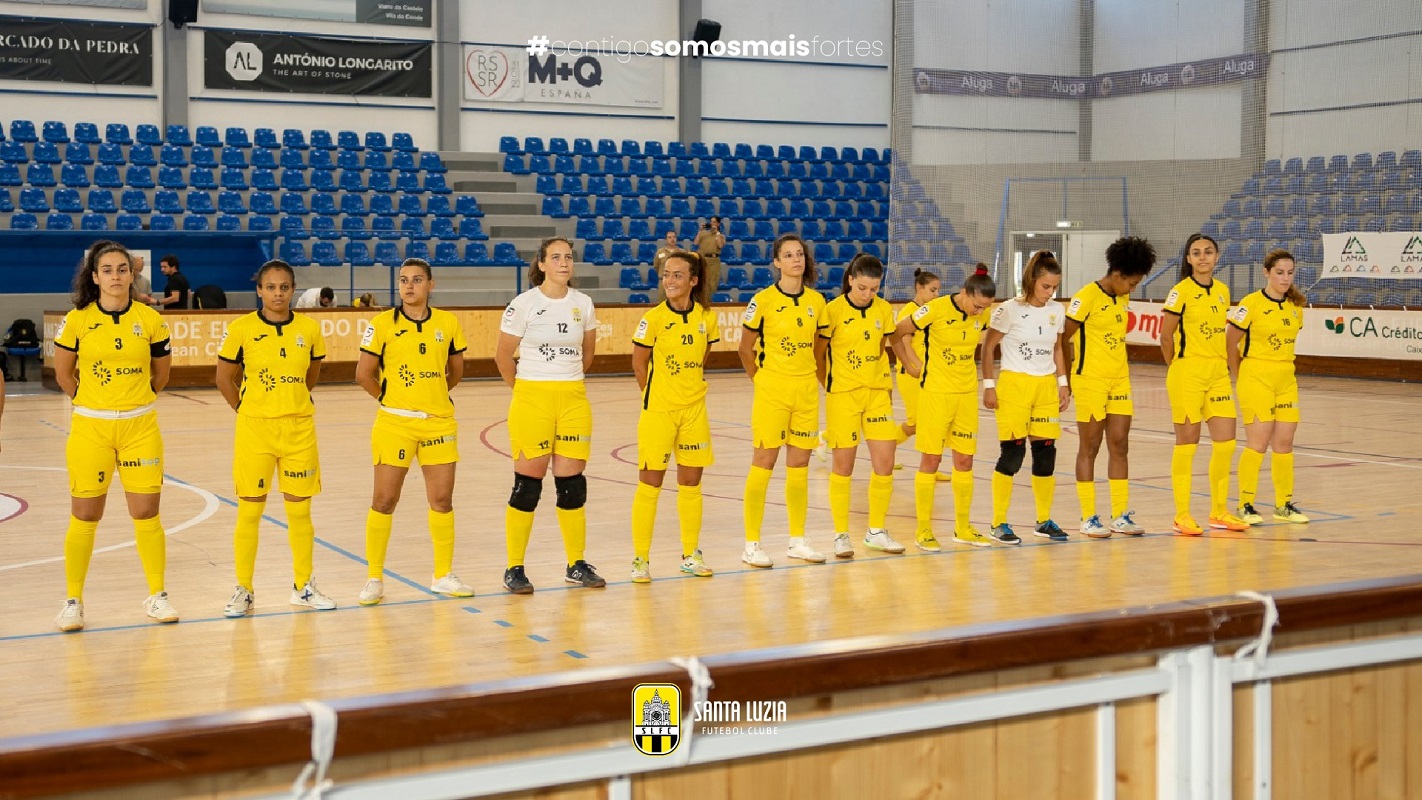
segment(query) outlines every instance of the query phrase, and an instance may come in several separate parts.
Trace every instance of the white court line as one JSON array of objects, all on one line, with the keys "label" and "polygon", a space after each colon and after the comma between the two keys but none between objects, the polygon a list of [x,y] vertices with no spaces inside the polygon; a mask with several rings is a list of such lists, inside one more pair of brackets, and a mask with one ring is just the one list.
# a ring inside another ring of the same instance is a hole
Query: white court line
[{"label": "white court line", "polygon": [[[192,491],[204,500],[206,506],[196,516],[177,525],[165,528],[166,537],[201,523],[211,517],[217,510],[220,503],[215,495],[203,488],[164,477],[165,484]],[[14,564],[0,565],[0,572],[64,561],[64,555]],[[66,467],[53,467],[0,465],[2,469],[26,469],[44,471],[67,471]],[[109,552],[135,545],[135,540],[95,549],[95,553]]]}]

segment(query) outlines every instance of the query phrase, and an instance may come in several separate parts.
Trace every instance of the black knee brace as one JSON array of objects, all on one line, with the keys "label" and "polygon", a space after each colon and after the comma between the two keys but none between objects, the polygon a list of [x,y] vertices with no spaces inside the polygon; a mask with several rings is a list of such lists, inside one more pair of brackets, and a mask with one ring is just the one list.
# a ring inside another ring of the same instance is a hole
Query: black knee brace
[{"label": "black knee brace", "polygon": [[542,488],[542,481],[519,473],[515,473],[515,479],[508,505],[517,510],[532,513],[536,508],[540,500]]},{"label": "black knee brace", "polygon": [[555,485],[557,497],[556,505],[558,509],[571,510],[582,508],[586,501],[586,479],[582,474],[565,477],[555,477]]},{"label": "black knee brace", "polygon": [[995,468],[997,472],[1010,476],[1014,475],[1020,470],[1026,454],[1025,439],[1001,440],[1001,452]]},{"label": "black knee brace", "polygon": [[1055,440],[1035,440],[1031,443],[1032,451],[1032,475],[1036,477],[1048,477],[1054,474],[1057,452]]}]

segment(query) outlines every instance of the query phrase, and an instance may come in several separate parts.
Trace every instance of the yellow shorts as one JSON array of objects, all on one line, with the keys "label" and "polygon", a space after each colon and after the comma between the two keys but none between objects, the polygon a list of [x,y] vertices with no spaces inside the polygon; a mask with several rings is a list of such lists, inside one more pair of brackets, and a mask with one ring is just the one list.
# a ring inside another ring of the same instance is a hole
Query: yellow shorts
[{"label": "yellow shorts", "polygon": [[1210,419],[1223,417],[1232,419],[1237,416],[1227,363],[1223,358],[1176,358],[1168,369],[1166,385],[1171,408],[1172,421],[1176,424],[1195,423]]},{"label": "yellow shorts", "polygon": [[809,450],[818,444],[819,402],[819,386],[815,375],[789,376],[762,369],[756,373],[754,381],[755,389],[752,408],[752,427],[753,447],[773,450],[786,445]]},{"label": "yellow shorts", "polygon": [[1300,422],[1298,383],[1293,362],[1244,358],[1240,365],[1238,383],[1238,392],[1241,415],[1245,424],[1259,421]]},{"label": "yellow shorts", "polygon": [[918,401],[921,388],[917,379],[905,372],[896,372],[896,384],[904,405],[906,414],[905,425],[916,426],[917,420]]},{"label": "yellow shorts", "polygon": [[66,444],[66,461],[69,474],[71,496],[82,498],[106,496],[117,470],[125,491],[137,494],[154,494],[160,492],[163,481],[163,444],[155,411],[140,416],[126,419],[100,419],[73,414]]},{"label": "yellow shorts", "polygon": [[394,414],[382,409],[377,413],[371,434],[373,464],[409,468],[416,458],[422,466],[455,463],[459,460],[456,419],[443,417],[411,418]]},{"label": "yellow shorts", "polygon": [[321,492],[319,458],[313,416],[261,418],[238,414],[235,431],[233,473],[236,494],[240,497],[263,497],[271,490],[273,470],[277,470],[280,491],[298,497],[313,497]]},{"label": "yellow shorts", "polygon": [[1060,401],[1059,386],[1055,375],[1035,376],[1005,370],[998,376],[997,387],[998,406],[996,413],[999,440],[1014,440],[1030,436],[1035,439],[1056,439],[1060,437]]},{"label": "yellow shorts", "polygon": [[978,428],[978,401],[976,392],[947,393],[924,390],[919,397],[919,426],[916,433],[917,449],[922,453],[941,456],[947,450],[973,456],[976,451],[976,435]]},{"label": "yellow shorts", "polygon": [[638,448],[639,468],[645,470],[667,470],[675,453],[675,463],[680,466],[707,467],[714,463],[706,405],[704,401],[676,410],[660,411],[642,410],[638,425]]},{"label": "yellow shorts", "polygon": [[829,448],[855,448],[862,440],[878,440],[897,441],[899,429],[893,418],[892,403],[888,389],[857,388],[849,391],[828,393],[826,399],[827,427],[825,437]]},{"label": "yellow shorts", "polygon": [[583,381],[538,381],[516,380],[508,418],[512,453],[515,458],[535,459],[552,454],[587,461],[590,455],[592,423],[591,409]]},{"label": "yellow shorts", "polygon": [[1104,421],[1107,415],[1133,416],[1133,406],[1130,380],[1128,376],[1117,378],[1101,378],[1074,374],[1071,378],[1071,383],[1076,406],[1076,418],[1077,422]]}]

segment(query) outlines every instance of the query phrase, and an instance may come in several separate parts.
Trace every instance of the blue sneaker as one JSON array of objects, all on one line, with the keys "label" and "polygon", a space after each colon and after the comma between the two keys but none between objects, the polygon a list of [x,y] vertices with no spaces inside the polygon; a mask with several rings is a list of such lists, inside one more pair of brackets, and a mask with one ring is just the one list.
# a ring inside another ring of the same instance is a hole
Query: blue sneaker
[{"label": "blue sneaker", "polygon": [[1021,540],[1015,533],[1009,524],[1003,523],[999,525],[992,526],[988,535],[992,539],[1000,543],[1012,545],[1016,545],[1021,544]]},{"label": "blue sneaker", "polygon": [[1047,538],[1053,541],[1069,541],[1068,534],[1056,523],[1053,520],[1049,519],[1038,524],[1034,530],[1034,534],[1040,537]]}]

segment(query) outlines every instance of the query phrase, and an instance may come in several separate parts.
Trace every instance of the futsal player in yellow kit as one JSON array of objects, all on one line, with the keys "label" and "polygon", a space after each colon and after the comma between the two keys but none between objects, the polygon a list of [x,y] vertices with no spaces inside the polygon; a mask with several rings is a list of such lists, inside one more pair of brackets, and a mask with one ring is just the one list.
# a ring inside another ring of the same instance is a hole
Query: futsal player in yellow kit
[{"label": "futsal player in yellow kit", "polygon": [[583,377],[593,363],[598,327],[592,299],[572,286],[574,258],[571,242],[561,236],[544,239],[527,275],[531,288],[512,299],[501,321],[495,360],[503,381],[513,389],[508,422],[515,477],[505,514],[506,549],[509,562],[503,580],[507,592],[526,595],[535,591],[523,565],[544,478],[550,467],[554,475],[557,515],[566,557],[565,582],[589,588],[604,588],[606,582],[585,559],[587,482],[584,473],[591,449],[592,415]]},{"label": "futsal player in yellow kit", "polygon": [[774,566],[760,541],[768,485],[782,445],[786,451],[785,497],[789,527],[788,557],[822,564],[826,559],[805,540],[808,499],[808,461],[818,440],[819,396],[814,351],[817,329],[823,325],[825,300],[814,288],[817,267],[807,245],[797,234],[783,234],[772,245],[773,263],[779,274],[775,283],[757,293],[745,309],[739,357],[754,386],[752,413],[753,456],[745,486],[743,504],[745,538],[742,562],[761,569]]},{"label": "futsal player in yellow kit", "polygon": [[311,391],[318,379],[326,348],[318,321],[290,310],[295,284],[294,270],[284,261],[272,260],[260,267],[256,283],[263,308],[230,322],[219,347],[216,380],[217,389],[237,414],[234,448],[233,474],[238,500],[234,545],[237,585],[223,615],[234,619],[251,613],[254,603],[254,576],[260,524],[275,473],[284,499],[293,564],[292,605],[322,610],[336,609],[337,603],[318,589],[312,576],[315,535],[310,500],[322,490]]},{"label": "futsal player in yellow kit", "polygon": [[[1061,269],[1053,253],[1043,250],[1032,254],[1022,272],[1020,296],[1004,302],[994,310],[982,346],[983,406],[995,410],[1001,451],[992,476],[993,517],[989,537],[1004,544],[1021,544],[1007,519],[1014,477],[1022,466],[1030,439],[1032,455],[1031,481],[1036,509],[1034,535],[1062,542],[1069,537],[1050,516],[1055,486],[1056,441],[1060,438],[1060,416],[1071,399],[1060,335],[1065,321],[1064,307],[1054,299],[1061,282]],[[1001,344],[1002,372],[997,374],[993,349]]]},{"label": "futsal player in yellow kit", "polygon": [[1176,438],[1171,465],[1175,510],[1173,531],[1186,535],[1201,535],[1203,530],[1190,513],[1193,461],[1200,437],[1201,420],[1209,427],[1212,444],[1208,472],[1211,505],[1207,523],[1211,528],[1242,532],[1250,526],[1230,511],[1227,495],[1235,445],[1236,412],[1225,351],[1226,317],[1230,307],[1230,289],[1213,275],[1219,256],[1217,243],[1209,236],[1197,232],[1187,239],[1181,257],[1182,279],[1171,290],[1164,304],[1160,334],[1161,350],[1168,369],[1166,381]]},{"label": "futsal player in yellow kit", "polygon": [[[895,441],[901,447],[916,432],[918,399],[920,391],[917,378],[908,374],[902,362],[898,362],[894,370],[896,387],[905,407],[905,420],[900,427],[900,432]],[[914,296],[899,309],[895,319],[895,325],[909,317],[921,307],[940,295],[941,281],[938,275],[930,271],[916,268],[914,272]],[[917,353],[923,353],[923,333],[915,328],[909,346]],[[952,476],[938,473],[937,480],[950,480]],[[902,465],[896,464],[895,470]],[[890,353],[896,357],[891,348]]]},{"label": "futsal player in yellow kit", "polygon": [[167,324],[154,309],[130,301],[133,259],[123,244],[99,240],[85,254],[73,281],[73,310],[67,313],[54,338],[55,382],[74,403],[65,453],[71,494],[71,513],[64,543],[67,600],[55,621],[61,631],[78,631],[84,627],[83,591],[99,521],[103,518],[108,492],[116,474],[122,481],[135,531],[136,548],[147,580],[149,595],[142,603],[148,617],[163,624],[179,621],[165,590],[166,540],[159,513],[163,475],[163,445],[155,410],[156,393],[167,384],[171,362],[170,336]]},{"label": "futsal player in yellow kit", "polygon": [[681,537],[681,572],[698,577],[712,577],[713,571],[705,563],[699,544],[703,512],[702,471],[714,462],[706,400],[705,361],[719,336],[716,314],[709,307],[709,288],[703,281],[706,266],[700,254],[674,249],[663,260],[660,284],[666,299],[643,315],[634,335],[633,370],[643,395],[638,427],[639,481],[632,505],[632,535],[635,554],[631,577],[633,583],[650,583],[650,552],[659,494],[665,475],[674,457],[677,474],[677,506]]},{"label": "futsal player in yellow kit", "polygon": [[395,511],[410,465],[418,460],[425,481],[434,563],[430,592],[451,597],[471,597],[475,591],[453,572],[455,525],[452,500],[458,458],[457,427],[450,392],[462,380],[466,339],[455,315],[428,305],[434,283],[429,263],[413,257],[402,264],[396,280],[401,306],[376,314],[363,335],[356,371],[356,383],[380,403],[371,434],[374,486],[366,524],[367,582],[357,598],[361,605],[377,605],[384,597],[383,571]]},{"label": "futsal player in yellow kit", "polygon": [[[982,265],[954,295],[936,298],[896,325],[893,346],[909,375],[918,377],[921,389],[918,406],[917,448],[921,454],[919,469],[915,476],[916,544],[922,550],[933,552],[942,549],[933,531],[932,518],[938,470],[945,451],[951,451],[952,474],[951,482],[954,498],[954,541],[968,545],[989,546],[992,541],[973,528],[969,520],[973,490],[972,463],[976,451],[978,370],[975,355],[997,287]],[[924,332],[924,345],[921,353],[914,353],[906,342],[915,329]]]},{"label": "futsal player in yellow kit", "polygon": [[[1108,538],[1113,532],[1129,535],[1142,535],[1145,529],[1135,522],[1129,506],[1128,474],[1129,433],[1133,414],[1133,405],[1126,346],[1129,294],[1151,270],[1155,262],[1155,251],[1148,241],[1135,237],[1123,237],[1113,242],[1106,250],[1107,272],[1103,278],[1085,285],[1076,293],[1068,307],[1062,341],[1067,355],[1080,442],[1075,466],[1077,490],[1081,508],[1081,533],[1092,538]],[[1108,528],[1096,511],[1095,462],[1104,435],[1108,450],[1108,472],[1111,521]]]},{"label": "futsal player in yellow kit", "polygon": [[1296,263],[1290,252],[1275,249],[1266,255],[1263,265],[1267,286],[1244,297],[1229,316],[1227,353],[1231,372],[1235,375],[1247,442],[1238,465],[1240,516],[1249,524],[1261,524],[1264,518],[1254,508],[1264,450],[1272,449],[1271,471],[1274,488],[1274,520],[1299,524],[1310,522],[1294,503],[1293,441],[1300,419],[1299,394],[1294,362],[1296,341],[1302,326],[1305,296],[1294,284]]},{"label": "futsal player in yellow kit", "polygon": [[892,415],[891,379],[885,342],[895,329],[893,309],[878,293],[885,269],[878,258],[860,252],[848,263],[839,296],[827,304],[815,351],[820,381],[826,390],[827,442],[833,453],[829,486],[831,515],[835,529],[834,554],[839,558],[853,558],[854,548],[848,531],[852,474],[861,440],[867,444],[872,468],[868,489],[868,530],[862,542],[870,549],[899,554],[905,550],[887,531],[886,520],[893,489],[893,461],[899,430]]}]

